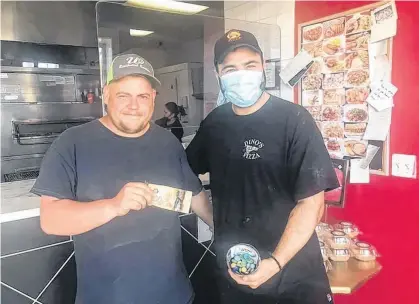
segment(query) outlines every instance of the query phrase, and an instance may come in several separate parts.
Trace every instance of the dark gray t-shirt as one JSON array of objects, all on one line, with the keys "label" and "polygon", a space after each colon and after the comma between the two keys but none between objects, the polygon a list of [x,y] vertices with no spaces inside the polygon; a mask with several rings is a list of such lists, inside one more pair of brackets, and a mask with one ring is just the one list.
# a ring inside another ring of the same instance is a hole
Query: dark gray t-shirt
[{"label": "dark gray t-shirt", "polygon": [[[153,207],[139,211],[131,211],[125,216],[116,218],[104,225],[85,233],[74,237],[75,252],[78,278],[77,297],[76,303],[85,304],[95,303],[130,304],[187,304],[194,295],[183,263],[180,224],[177,213]],[[127,182],[146,182],[160,184],[189,190],[196,194],[200,192],[202,187],[196,175],[191,171],[181,144],[171,133],[153,124],[141,138],[127,138],[118,136],[106,128],[97,120],[66,131],[53,143],[44,158],[39,176],[32,190],[33,193],[78,201],[86,203],[92,201],[114,197]]]}]

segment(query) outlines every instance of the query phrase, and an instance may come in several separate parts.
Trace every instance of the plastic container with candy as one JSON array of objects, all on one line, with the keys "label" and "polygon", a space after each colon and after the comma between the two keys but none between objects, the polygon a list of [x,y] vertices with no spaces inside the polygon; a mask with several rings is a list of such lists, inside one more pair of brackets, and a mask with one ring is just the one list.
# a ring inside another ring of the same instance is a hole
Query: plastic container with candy
[{"label": "plastic container with candy", "polygon": [[367,262],[370,261],[374,261],[378,255],[376,249],[371,245],[365,242],[360,242],[358,241],[351,247],[351,251],[354,258],[358,260]]},{"label": "plastic container with candy", "polygon": [[316,232],[318,237],[321,239],[325,238],[326,237],[330,236],[330,232],[333,230],[331,226],[329,224],[321,222],[321,223],[318,224],[315,229]]},{"label": "plastic container with candy", "polygon": [[247,275],[255,272],[259,265],[261,260],[260,255],[256,248],[248,244],[237,244],[229,249],[228,254],[227,252],[226,258],[227,264],[233,273],[241,275]]},{"label": "plastic container with candy", "polygon": [[326,240],[326,242],[331,249],[349,249],[351,242],[350,243],[350,238],[342,231],[338,230],[334,230]]},{"label": "plastic container with candy", "polygon": [[335,230],[340,230],[342,231],[351,238],[356,238],[360,233],[360,232],[357,226],[352,223],[343,221],[335,225]]}]

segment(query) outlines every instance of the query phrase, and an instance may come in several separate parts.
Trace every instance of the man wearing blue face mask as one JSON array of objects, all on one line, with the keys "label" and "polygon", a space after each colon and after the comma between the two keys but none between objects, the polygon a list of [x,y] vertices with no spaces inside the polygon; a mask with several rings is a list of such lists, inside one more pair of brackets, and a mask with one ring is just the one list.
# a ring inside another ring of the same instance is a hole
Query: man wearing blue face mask
[{"label": "man wearing blue face mask", "polygon": [[[270,95],[265,90],[265,79],[263,54],[255,37],[250,33],[239,30],[231,30],[221,37],[214,46],[215,64],[221,90],[220,103],[224,103],[207,116],[187,150],[188,161],[196,174],[209,172],[214,211],[214,247],[216,251],[219,277],[220,303],[239,304],[333,304],[330,288],[324,267],[315,228],[323,215],[324,205],[324,191],[340,187],[321,135],[314,121],[308,112],[300,106]],[[257,248],[262,259],[256,272],[245,276],[236,275],[227,269],[225,257],[229,248],[239,243],[247,243]]]}]

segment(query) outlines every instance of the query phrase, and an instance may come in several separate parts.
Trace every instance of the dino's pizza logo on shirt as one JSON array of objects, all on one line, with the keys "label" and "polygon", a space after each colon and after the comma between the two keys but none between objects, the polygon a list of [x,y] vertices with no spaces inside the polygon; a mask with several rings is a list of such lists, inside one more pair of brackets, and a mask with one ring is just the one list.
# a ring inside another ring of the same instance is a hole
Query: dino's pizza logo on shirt
[{"label": "dino's pizza logo on shirt", "polygon": [[264,147],[264,143],[256,139],[245,140],[244,145],[243,158],[251,160],[257,159],[261,157],[259,153],[261,151],[258,151]]}]

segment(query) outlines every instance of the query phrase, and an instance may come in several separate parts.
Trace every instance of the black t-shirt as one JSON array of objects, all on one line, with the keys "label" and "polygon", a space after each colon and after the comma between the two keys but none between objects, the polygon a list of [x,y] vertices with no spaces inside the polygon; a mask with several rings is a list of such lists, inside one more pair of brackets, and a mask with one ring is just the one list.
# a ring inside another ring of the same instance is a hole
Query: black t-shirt
[{"label": "black t-shirt", "polygon": [[[180,220],[177,213],[153,207],[149,207],[140,211],[131,211],[126,215],[115,219],[97,228],[74,237],[75,253],[77,265],[77,303],[126,304],[137,303],[158,304],[186,304],[191,300],[193,293],[183,262],[181,240]],[[121,137],[113,133],[96,120],[92,122],[67,130],[52,144],[44,158],[40,173],[32,190],[33,193],[74,200],[85,203],[114,197],[127,182],[150,182],[189,190],[196,194],[200,192],[202,188],[199,180],[189,167],[183,147],[172,134],[154,124],[141,138],[129,138]]]},{"label": "black t-shirt", "polygon": [[182,125],[177,117],[174,122],[171,124],[167,124],[167,128],[168,128],[171,130],[172,134],[176,136],[181,143],[184,132]]},{"label": "black t-shirt", "polygon": [[[214,211],[215,241],[218,262],[222,272],[227,275],[225,255],[230,247],[241,242],[252,244],[258,249],[263,257],[267,257],[276,247],[286,226],[290,213],[299,200],[312,196],[324,190],[329,190],[339,186],[331,161],[319,131],[310,114],[301,106],[271,96],[267,103],[259,110],[251,115],[239,116],[234,113],[230,103],[220,106],[208,115],[187,149],[188,160],[195,174],[209,172]],[[276,277],[256,291],[264,293],[281,292],[289,286],[317,274],[325,278],[323,265],[317,237],[314,232],[310,240]]]}]

